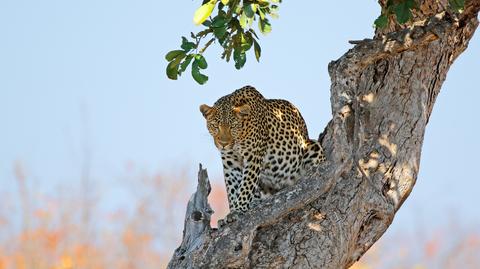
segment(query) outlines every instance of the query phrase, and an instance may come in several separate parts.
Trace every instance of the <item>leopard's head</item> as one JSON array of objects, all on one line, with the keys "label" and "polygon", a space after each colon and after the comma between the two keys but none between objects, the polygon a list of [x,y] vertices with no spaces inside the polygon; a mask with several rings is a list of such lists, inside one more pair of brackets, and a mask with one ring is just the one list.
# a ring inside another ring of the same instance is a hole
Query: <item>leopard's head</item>
[{"label": "leopard's head", "polygon": [[200,105],[200,111],[206,119],[207,125],[207,129],[214,139],[215,146],[220,150],[232,149],[234,145],[244,139],[244,131],[245,121],[248,121],[251,114],[251,108],[249,104],[238,102],[234,102],[226,97],[222,97],[211,107],[205,104]]}]

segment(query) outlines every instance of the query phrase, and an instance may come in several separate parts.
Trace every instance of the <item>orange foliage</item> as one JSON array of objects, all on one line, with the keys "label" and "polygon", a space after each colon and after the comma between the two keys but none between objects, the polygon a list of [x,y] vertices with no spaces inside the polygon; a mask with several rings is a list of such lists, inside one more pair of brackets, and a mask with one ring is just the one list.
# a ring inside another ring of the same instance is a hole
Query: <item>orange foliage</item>
[{"label": "orange foliage", "polygon": [[[149,174],[138,173],[133,163],[128,163],[125,171],[126,175],[122,183],[131,196],[128,206],[101,211],[98,202],[102,197],[93,195],[95,186],[77,191],[67,189],[63,191],[68,196],[41,194],[36,190],[35,194],[29,183],[29,176],[18,162],[13,170],[17,180],[18,201],[9,201],[18,205],[17,215],[8,214],[5,208],[0,207],[0,269],[101,269],[108,268],[131,269],[165,268],[174,248],[179,244],[186,203],[194,189],[195,181],[187,178],[186,173],[169,175],[162,173]],[[353,265],[352,269],[389,268],[480,268],[480,236],[476,230],[463,233],[445,231],[423,241],[407,244],[398,240],[383,239],[372,247],[362,259]],[[223,184],[213,180],[209,202],[216,212],[212,217],[212,226],[216,226],[217,221],[228,213],[226,192]],[[82,186],[89,186],[87,180]],[[21,222],[13,220],[20,218]]]},{"label": "orange foliage", "polygon": [[432,239],[427,241],[424,246],[424,250],[426,257],[430,259],[437,255],[441,247],[441,243],[439,238],[432,238]]},{"label": "orange foliage", "polygon": [[[130,209],[120,208],[100,213],[96,199],[101,199],[92,195],[94,186],[84,189],[78,188],[66,189],[57,194],[41,193],[31,187],[28,176],[20,162],[16,163],[14,169],[18,192],[18,201],[12,201],[18,209],[15,214],[7,214],[6,209],[0,207],[0,269],[65,269],[116,268],[120,269],[151,268],[165,268],[173,249],[179,240],[183,211],[190,192],[186,174],[172,175],[157,174],[149,175],[138,175],[133,164],[128,164],[127,177],[122,183],[127,191],[133,196]],[[5,218],[21,218],[20,222]],[[85,181],[82,186],[87,186],[92,181]]]}]

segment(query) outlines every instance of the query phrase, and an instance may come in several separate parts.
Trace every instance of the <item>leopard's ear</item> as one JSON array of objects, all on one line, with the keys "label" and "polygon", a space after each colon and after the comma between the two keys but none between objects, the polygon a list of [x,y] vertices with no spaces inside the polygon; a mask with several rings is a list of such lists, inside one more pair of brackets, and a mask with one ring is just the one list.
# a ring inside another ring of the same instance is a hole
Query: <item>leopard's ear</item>
[{"label": "leopard's ear", "polygon": [[251,107],[247,104],[242,104],[244,105],[236,106],[233,109],[233,110],[238,117],[241,118],[245,117],[249,115],[250,115],[251,111]]},{"label": "leopard's ear", "polygon": [[207,118],[207,117],[212,111],[212,107],[209,106],[205,104],[201,104],[199,108],[201,113],[202,113],[205,118]]}]

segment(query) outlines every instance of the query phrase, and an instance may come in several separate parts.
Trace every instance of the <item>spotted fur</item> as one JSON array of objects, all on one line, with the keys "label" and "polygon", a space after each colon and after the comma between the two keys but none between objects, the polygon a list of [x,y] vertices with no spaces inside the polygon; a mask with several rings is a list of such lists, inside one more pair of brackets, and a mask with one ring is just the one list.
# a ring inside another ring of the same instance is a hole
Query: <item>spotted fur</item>
[{"label": "spotted fur", "polygon": [[319,142],[309,139],[306,125],[299,111],[288,100],[266,99],[254,88],[249,85],[220,98],[212,107],[201,105],[200,110],[206,119],[208,130],[214,139],[214,143],[221,153],[230,211],[245,211],[249,209],[253,200],[262,198],[274,193],[287,186],[293,185],[304,173],[309,166],[317,165],[325,160],[322,147]]}]

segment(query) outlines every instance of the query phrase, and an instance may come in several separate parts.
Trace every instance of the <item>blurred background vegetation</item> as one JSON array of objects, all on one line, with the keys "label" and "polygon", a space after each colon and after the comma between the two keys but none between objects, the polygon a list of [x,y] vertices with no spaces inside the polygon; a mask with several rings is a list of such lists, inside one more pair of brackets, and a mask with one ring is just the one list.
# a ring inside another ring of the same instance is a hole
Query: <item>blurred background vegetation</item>
[{"label": "blurred background vegetation", "polygon": [[[196,179],[187,177],[186,169],[175,171],[161,171],[146,174],[139,171],[133,163],[126,164],[124,176],[116,182],[125,191],[132,195],[130,209],[103,210],[98,202],[102,197],[102,192],[88,175],[88,171],[83,171],[78,182],[64,186],[56,186],[52,192],[37,191],[39,182],[21,162],[16,162],[12,168],[16,182],[16,192],[0,193],[2,200],[0,207],[0,269],[14,268],[23,269],[45,269],[104,268],[134,269],[165,268],[172,253],[180,242],[185,207],[191,192],[195,186]],[[411,232],[404,231],[386,235],[370,249],[364,257],[352,267],[356,269],[381,268],[480,268],[480,236],[477,227],[469,227],[457,222],[452,216],[450,225],[431,231],[427,226],[417,225],[418,229]],[[227,213],[226,194],[221,179],[214,179],[211,194],[209,198],[215,213],[212,220],[212,226]]]}]

